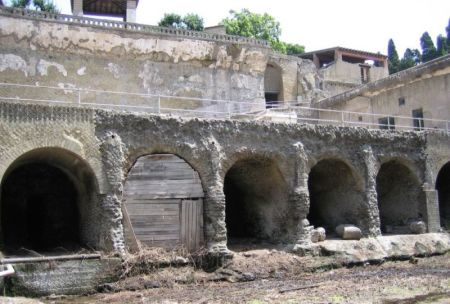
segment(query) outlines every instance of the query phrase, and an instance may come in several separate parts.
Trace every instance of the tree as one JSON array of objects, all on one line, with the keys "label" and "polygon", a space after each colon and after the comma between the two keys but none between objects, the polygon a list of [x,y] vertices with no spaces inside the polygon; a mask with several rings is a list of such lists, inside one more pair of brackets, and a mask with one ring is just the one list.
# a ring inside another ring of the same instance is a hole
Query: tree
[{"label": "tree", "polygon": [[10,6],[16,8],[25,8],[29,6],[31,1],[32,0],[12,0]]},{"label": "tree", "polygon": [[422,60],[423,62],[427,62],[433,59],[437,58],[437,52],[433,42],[428,32],[424,32],[420,40],[420,42],[422,50]]},{"label": "tree", "polygon": [[168,14],[166,13],[163,18],[159,21],[158,26],[166,27],[170,27],[181,28],[182,22],[182,18],[180,15],[173,13]]},{"label": "tree", "polygon": [[266,13],[262,14],[252,13],[247,9],[243,9],[239,12],[232,10],[230,11],[231,17],[223,19],[222,23],[225,27],[227,34],[248,37],[265,40],[269,42],[273,49],[277,50],[284,53],[286,52],[286,44],[281,42],[279,39],[281,32],[280,23],[276,21],[273,17]]},{"label": "tree", "polygon": [[59,13],[59,9],[56,6],[52,1],[40,0],[33,0],[33,3],[37,10],[53,13]]},{"label": "tree", "polygon": [[447,43],[447,47],[450,48],[450,19],[449,17],[448,26],[446,27]]},{"label": "tree", "polygon": [[437,47],[436,56],[438,57],[446,55],[448,52],[448,47],[446,37],[445,37],[442,35],[438,35],[437,40]]},{"label": "tree", "polygon": [[301,54],[305,52],[305,48],[303,45],[295,44],[285,43],[286,47],[286,54],[290,55]]},{"label": "tree", "polygon": [[400,61],[399,67],[399,71],[407,69],[415,66],[421,63],[421,55],[419,50],[417,49],[411,49],[407,48],[402,59]]},{"label": "tree", "polygon": [[203,31],[204,27],[203,18],[202,18],[196,14],[188,14],[182,18],[179,14],[171,13],[169,14],[164,14],[164,17],[159,21],[158,26],[178,28],[199,31]]},{"label": "tree", "polygon": [[53,13],[59,13],[59,10],[52,0],[36,0],[30,1],[32,0],[12,0],[10,6],[16,8],[25,8],[29,9],[33,5],[34,9],[40,11],[48,12]]},{"label": "tree", "polygon": [[203,18],[196,14],[187,14],[183,19],[183,23],[185,24],[187,29],[197,31],[203,31],[204,29],[204,23]]},{"label": "tree", "polygon": [[388,65],[389,73],[391,74],[395,73],[399,71],[400,62],[398,54],[393,40],[391,38],[388,43]]}]

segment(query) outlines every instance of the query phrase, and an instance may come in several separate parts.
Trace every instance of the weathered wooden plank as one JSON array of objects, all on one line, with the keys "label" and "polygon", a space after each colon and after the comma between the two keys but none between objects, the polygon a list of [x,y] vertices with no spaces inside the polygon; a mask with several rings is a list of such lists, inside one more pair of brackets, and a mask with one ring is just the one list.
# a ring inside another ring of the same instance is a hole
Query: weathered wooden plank
[{"label": "weathered wooden plank", "polygon": [[128,198],[128,196],[125,200],[126,204],[153,204],[157,205],[174,204],[178,204],[178,206],[181,202],[181,199],[138,199]]},{"label": "weathered wooden plank", "polygon": [[148,223],[146,224],[155,223],[160,223],[165,222],[170,223],[179,221],[179,214],[175,215],[177,216],[166,216],[156,215],[152,216],[144,215],[136,215],[130,216],[130,218],[133,222],[140,223]]},{"label": "weathered wooden plank", "polygon": [[177,234],[156,235],[147,235],[149,234],[142,235],[138,235],[138,239],[141,241],[150,241],[154,240],[158,241],[175,240],[179,241],[179,233],[175,233]]},{"label": "weathered wooden plank", "polygon": [[202,192],[196,191],[198,192],[185,193],[187,192],[177,193],[161,193],[141,194],[137,193],[129,194],[130,197],[135,200],[146,199],[174,199],[181,198],[179,199],[188,198],[200,198],[204,197],[204,193]]},{"label": "weathered wooden plank", "polygon": [[137,211],[142,210],[149,210],[165,212],[166,211],[179,211],[179,204],[155,204],[137,203],[133,203],[135,204],[130,204],[128,207],[128,211],[131,212],[131,210]]}]

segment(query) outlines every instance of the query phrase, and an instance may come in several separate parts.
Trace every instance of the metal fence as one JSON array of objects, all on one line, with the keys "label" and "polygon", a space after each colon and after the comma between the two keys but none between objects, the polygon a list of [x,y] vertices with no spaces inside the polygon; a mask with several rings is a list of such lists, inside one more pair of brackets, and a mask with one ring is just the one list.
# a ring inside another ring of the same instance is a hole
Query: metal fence
[{"label": "metal fence", "polygon": [[441,131],[450,132],[450,120],[421,118],[381,114],[314,108],[298,102],[279,102],[268,105],[263,101],[253,102],[207,99],[199,98],[113,91],[108,91],[68,87],[39,86],[26,84],[6,83],[0,83],[0,101],[39,103],[68,105],[82,107],[103,108],[134,112],[189,117],[195,117],[207,119],[229,119],[266,120],[286,122],[362,127],[372,129],[425,131]]}]

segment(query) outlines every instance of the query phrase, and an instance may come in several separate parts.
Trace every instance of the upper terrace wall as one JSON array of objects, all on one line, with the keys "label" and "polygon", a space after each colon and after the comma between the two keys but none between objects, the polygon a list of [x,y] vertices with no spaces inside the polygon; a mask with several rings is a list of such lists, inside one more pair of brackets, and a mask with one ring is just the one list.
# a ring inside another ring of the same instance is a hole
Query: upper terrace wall
[{"label": "upper terrace wall", "polygon": [[[268,63],[280,66],[282,81],[281,100],[288,101],[300,100],[310,101],[319,87],[317,72],[310,61],[273,52],[264,41],[241,37],[190,31],[111,21],[17,10],[0,7],[0,82],[18,83],[43,86],[51,86],[71,89],[76,88],[116,91],[206,99],[260,102],[264,105],[264,74]],[[46,92],[28,89],[21,91],[20,97],[54,99],[75,102],[78,96],[66,90],[64,97],[56,90]],[[126,104],[149,105],[145,101],[124,97],[118,97],[110,94],[99,97],[85,96],[91,102],[107,101],[116,104]],[[1,96],[14,97],[19,96],[13,91],[0,88]],[[175,103],[187,103],[177,99]],[[170,103],[168,107],[179,106]]]},{"label": "upper terrace wall", "polygon": [[[270,50],[265,44],[243,38],[235,38],[221,35],[222,39],[212,39],[213,34],[199,34],[198,38],[189,36],[189,32],[185,35],[181,35],[145,32],[112,27],[107,28],[48,19],[34,18],[9,13],[3,7],[0,13],[0,68],[1,82],[23,83],[65,87],[77,87],[102,90],[134,92],[227,100],[263,101],[264,73]],[[226,42],[227,37],[232,41]]]}]

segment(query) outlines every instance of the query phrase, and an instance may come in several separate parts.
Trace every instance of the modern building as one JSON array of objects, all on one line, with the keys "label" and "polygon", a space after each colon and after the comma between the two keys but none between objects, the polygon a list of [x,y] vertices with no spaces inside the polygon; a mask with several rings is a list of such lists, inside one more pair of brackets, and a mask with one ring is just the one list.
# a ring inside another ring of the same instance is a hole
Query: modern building
[{"label": "modern building", "polygon": [[323,90],[330,91],[332,95],[337,94],[363,84],[383,78],[388,76],[387,56],[378,53],[374,53],[341,47],[331,48],[309,52],[298,55],[300,58],[312,60],[319,71],[323,78]]}]

